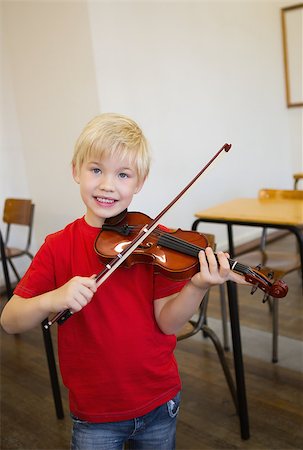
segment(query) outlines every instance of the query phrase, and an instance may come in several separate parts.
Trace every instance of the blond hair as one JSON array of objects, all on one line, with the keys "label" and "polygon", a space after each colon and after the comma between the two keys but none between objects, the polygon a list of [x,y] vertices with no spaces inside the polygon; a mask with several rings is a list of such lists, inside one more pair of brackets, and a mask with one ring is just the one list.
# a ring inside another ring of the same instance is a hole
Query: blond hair
[{"label": "blond hair", "polygon": [[114,156],[123,159],[125,158],[129,160],[130,164],[134,164],[139,180],[142,181],[148,176],[150,165],[150,155],[147,141],[140,127],[131,119],[126,116],[112,113],[106,113],[93,118],[86,126],[80,135],[75,145],[74,153],[72,163],[78,173],[84,162],[93,157],[99,160],[106,156]]}]

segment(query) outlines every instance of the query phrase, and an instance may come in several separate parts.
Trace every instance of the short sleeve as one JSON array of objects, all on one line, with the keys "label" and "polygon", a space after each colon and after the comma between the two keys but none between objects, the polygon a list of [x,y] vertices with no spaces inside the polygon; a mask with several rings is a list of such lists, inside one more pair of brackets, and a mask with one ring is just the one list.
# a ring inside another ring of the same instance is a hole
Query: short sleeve
[{"label": "short sleeve", "polygon": [[166,297],[174,294],[179,292],[188,282],[190,280],[184,280],[180,281],[172,280],[168,278],[161,274],[155,274],[154,293],[154,300]]},{"label": "short sleeve", "polygon": [[54,263],[51,251],[47,240],[46,240],[35,256],[30,266],[19,283],[17,285],[14,291],[15,294],[25,298],[30,298],[50,291],[56,288],[54,269]]}]

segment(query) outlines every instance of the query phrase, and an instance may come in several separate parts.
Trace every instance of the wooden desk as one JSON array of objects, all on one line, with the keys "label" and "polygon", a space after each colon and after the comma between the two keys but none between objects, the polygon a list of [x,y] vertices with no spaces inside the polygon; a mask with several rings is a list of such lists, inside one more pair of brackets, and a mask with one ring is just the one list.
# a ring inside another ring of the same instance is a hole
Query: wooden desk
[{"label": "wooden desk", "polygon": [[[198,226],[201,222],[220,223],[226,225],[228,231],[229,251],[231,258],[234,258],[234,247],[232,229],[232,225],[236,225],[277,228],[289,230],[296,236],[298,243],[301,257],[302,279],[303,281],[303,235],[302,231],[303,221],[303,201],[285,199],[281,200],[269,199],[241,198],[222,203],[216,206],[194,214],[198,218],[193,222],[192,229],[196,231]],[[234,362],[236,379],[241,435],[243,439],[249,439],[249,424],[244,372],[239,319],[237,289],[235,283],[229,282],[227,284],[233,348]]]},{"label": "wooden desk", "polygon": [[234,246],[232,230],[232,225],[238,225],[285,229],[293,233],[296,237],[301,259],[302,280],[303,282],[303,235],[302,231],[303,223],[303,200],[297,199],[268,199],[246,198],[241,198],[228,201],[195,214],[198,219],[192,224],[192,229],[196,230],[199,223],[204,222],[219,223],[226,224],[228,229],[229,251],[232,258],[234,257]]}]

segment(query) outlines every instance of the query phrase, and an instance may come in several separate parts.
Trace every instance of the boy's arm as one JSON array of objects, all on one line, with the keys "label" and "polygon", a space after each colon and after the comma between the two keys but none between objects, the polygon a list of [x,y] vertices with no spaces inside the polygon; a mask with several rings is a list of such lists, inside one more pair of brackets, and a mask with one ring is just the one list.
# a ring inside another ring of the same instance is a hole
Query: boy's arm
[{"label": "boy's arm", "polygon": [[69,309],[73,312],[78,312],[90,302],[97,288],[94,275],[91,277],[75,277],[59,288],[49,292],[30,298],[25,298],[15,295],[8,301],[2,312],[1,319],[1,324],[5,331],[10,334],[19,333],[32,329],[39,324],[52,313],[57,313],[64,310]]},{"label": "boy's arm", "polygon": [[166,334],[176,334],[184,326],[197,310],[207,290],[203,290],[195,287],[190,280],[179,293],[154,301],[154,312],[157,323],[162,332]]},{"label": "boy's arm", "polygon": [[199,255],[200,269],[184,287],[179,293],[154,301],[154,312],[157,323],[162,332],[166,334],[175,334],[181,329],[197,310],[203,298],[210,287],[224,282],[230,280],[243,284],[247,284],[243,277],[231,271],[227,257],[222,251],[217,253],[219,265],[211,248],[207,248],[205,252],[201,251]]}]

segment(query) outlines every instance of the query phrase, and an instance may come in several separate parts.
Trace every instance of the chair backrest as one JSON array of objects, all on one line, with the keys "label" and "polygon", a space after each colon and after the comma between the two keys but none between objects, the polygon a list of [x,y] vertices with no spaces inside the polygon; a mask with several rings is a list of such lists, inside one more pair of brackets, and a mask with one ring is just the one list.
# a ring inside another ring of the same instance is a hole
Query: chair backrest
[{"label": "chair backrest", "polygon": [[259,198],[262,199],[288,199],[303,200],[303,191],[301,190],[289,190],[269,189],[261,189],[259,192]]},{"label": "chair backrest", "polygon": [[215,252],[216,247],[215,236],[212,234],[201,233],[206,237],[206,238],[208,242],[208,246],[212,247],[212,248]]},{"label": "chair backrest", "polygon": [[9,198],[5,200],[3,215],[3,222],[7,224],[7,230],[5,240],[5,244],[7,245],[9,237],[10,227],[12,225],[19,225],[28,226],[29,230],[27,244],[27,248],[29,247],[31,239],[31,234],[33,221],[34,209],[34,205],[30,199],[23,199]]},{"label": "chair backrest", "polygon": [[303,180],[303,172],[299,172],[301,173],[297,173],[293,174],[294,182],[294,189],[297,189],[299,181],[302,180]]},{"label": "chair backrest", "polygon": [[8,224],[29,225],[31,224],[32,216],[32,201],[28,199],[21,199],[9,198],[5,200],[3,216],[3,222]]}]

